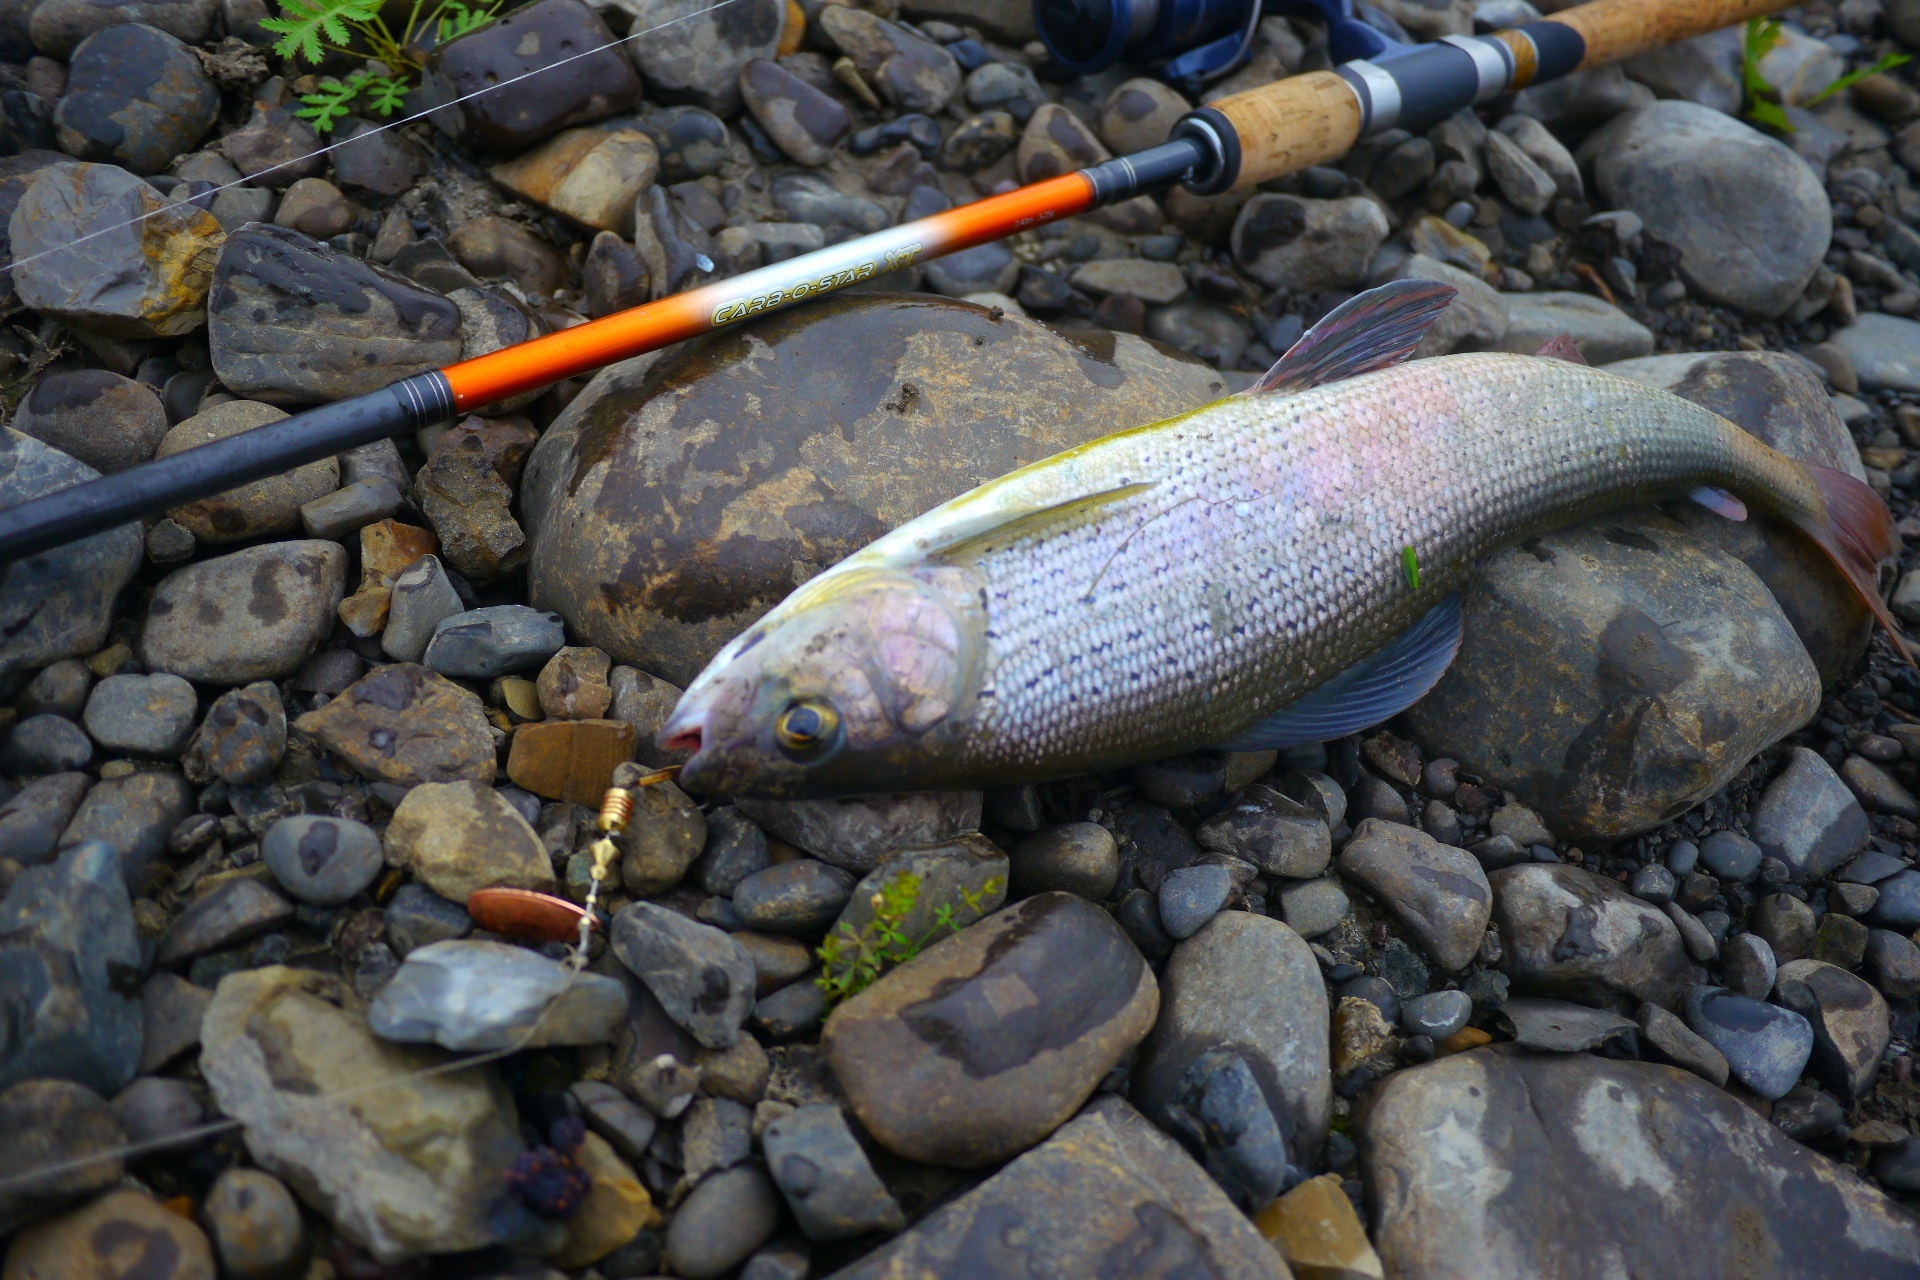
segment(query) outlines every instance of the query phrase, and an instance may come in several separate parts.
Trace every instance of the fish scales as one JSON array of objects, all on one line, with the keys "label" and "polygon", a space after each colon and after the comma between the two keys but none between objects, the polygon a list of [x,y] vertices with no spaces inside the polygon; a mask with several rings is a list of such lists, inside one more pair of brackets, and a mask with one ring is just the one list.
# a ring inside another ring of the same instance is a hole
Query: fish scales
[{"label": "fish scales", "polygon": [[[1060,527],[976,546],[967,559],[982,580],[987,625],[982,685],[967,728],[966,752],[984,769],[1061,768],[1220,740],[1366,657],[1437,604],[1489,550],[1594,512],[1702,484],[1766,491],[1787,507],[1808,501],[1797,473],[1712,413],[1678,397],[1579,364],[1499,354],[1474,354],[1415,362],[1295,394],[1234,397],[1178,418],[1097,441],[1060,460],[1011,475],[901,528],[854,558],[861,563],[907,565],[942,526],[980,517],[983,504],[1013,511],[1145,481],[1151,486]],[[1418,590],[1406,580],[1403,548],[1413,547],[1421,570]]]}]

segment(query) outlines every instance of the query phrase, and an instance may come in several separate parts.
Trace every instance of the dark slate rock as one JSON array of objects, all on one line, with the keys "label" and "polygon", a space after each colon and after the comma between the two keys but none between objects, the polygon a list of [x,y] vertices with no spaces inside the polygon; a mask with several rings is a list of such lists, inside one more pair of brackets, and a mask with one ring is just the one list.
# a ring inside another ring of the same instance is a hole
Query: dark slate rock
[{"label": "dark slate rock", "polygon": [[[105,639],[116,595],[139,568],[143,556],[140,525],[121,526],[0,567],[0,678],[99,648]],[[0,435],[0,507],[7,507],[99,477],[99,472],[29,437],[9,429]]]},{"label": "dark slate rock", "polygon": [[128,886],[139,893],[164,858],[167,839],[176,824],[193,808],[193,790],[177,773],[155,770],[101,781],[90,789],[59,839],[62,847],[99,840],[116,852]]},{"label": "dark slate rock", "polygon": [[31,7],[30,29],[33,47],[48,57],[67,60],[84,40],[109,26],[137,22],[163,31],[188,44],[199,44],[209,36],[219,5],[213,0],[134,0],[130,3],[107,0],[49,0]]},{"label": "dark slate rock", "polygon": [[[105,1101],[91,1089],[61,1079],[25,1080],[0,1091],[0,1125],[8,1136],[10,1177],[0,1189],[0,1232],[9,1232],[116,1184],[125,1173],[120,1151],[129,1137]],[[35,1170],[66,1165],[60,1172],[31,1176]]]},{"label": "dark slate rock", "polygon": [[[1693,1075],[1660,1066],[1581,1055],[1538,1055],[1502,1046],[1456,1055],[1390,1075],[1370,1099],[1359,1125],[1363,1181],[1375,1215],[1371,1235],[1387,1274],[1407,1280],[1470,1276],[1496,1278],[1588,1275],[1599,1257],[1623,1275],[1760,1276],[1800,1280],[1842,1275],[1894,1280],[1920,1266],[1920,1227],[1906,1210],[1824,1157],[1794,1142],[1742,1102]],[[1561,1225],[1550,1233],[1536,1229],[1548,1219]]]},{"label": "dark slate rock", "polygon": [[1161,920],[1168,934],[1177,941],[1191,936],[1223,909],[1232,893],[1232,877],[1227,867],[1216,864],[1199,864],[1172,870],[1161,883],[1158,892]]},{"label": "dark slate rock", "polygon": [[463,905],[441,897],[417,882],[401,886],[387,905],[384,914],[387,936],[397,954],[403,957],[415,949],[439,941],[463,937],[473,930],[473,922]]},{"label": "dark slate rock", "polygon": [[[537,75],[509,92],[482,94],[433,115],[435,125],[464,142],[489,151],[520,151],[570,126],[607,117],[631,105],[641,95],[641,81],[622,46],[616,47],[613,35],[592,8],[578,0],[536,0],[472,32],[436,47],[430,55],[423,92],[432,100],[451,102],[492,84],[537,72],[564,59],[571,59],[561,75]],[[581,50],[603,50],[580,58]]]},{"label": "dark slate rock", "polygon": [[280,819],[271,827],[261,843],[261,857],[280,885],[301,902],[323,907],[343,904],[374,882],[386,864],[380,836],[364,824],[349,819],[299,813]]},{"label": "dark slate rock", "polygon": [[435,628],[422,659],[427,667],[446,676],[486,679],[539,668],[566,644],[563,620],[557,614],[519,605],[500,605],[469,611],[443,619]]},{"label": "dark slate rock", "polygon": [[1872,833],[1867,815],[1849,789],[1823,757],[1805,747],[1791,750],[1787,767],[1770,783],[1753,812],[1750,826],[1759,849],[1768,856],[1780,858],[1795,881],[1819,881],[1862,849]]},{"label": "dark slate rock", "polygon": [[572,972],[565,965],[525,948],[486,939],[445,940],[413,950],[368,1007],[368,1025],[375,1034],[389,1041],[433,1043],[460,1053],[552,1045],[596,1044],[610,1042],[629,1005],[624,982],[602,974]]},{"label": "dark slate rock", "polygon": [[1880,891],[1880,896],[1868,916],[1870,923],[1910,931],[1920,926],[1920,871],[1909,868],[1878,882],[1876,886]]},{"label": "dark slate rock", "polygon": [[847,131],[851,119],[846,107],[776,62],[763,58],[749,61],[740,72],[740,90],[748,109],[777,146],[796,163],[813,166],[824,165],[832,154],[832,148]]},{"label": "dark slate rock", "polygon": [[853,61],[881,98],[900,110],[933,114],[940,112],[959,90],[961,79],[960,67],[950,52],[917,33],[866,11],[840,6],[823,9],[818,20],[825,36]]},{"label": "dark slate rock", "polygon": [[1424,1035],[1437,1042],[1447,1039],[1465,1026],[1473,1011],[1473,1002],[1466,992],[1458,990],[1442,990],[1422,995],[1406,1002],[1399,1015],[1399,1026],[1409,1035]]},{"label": "dark slate rock", "polygon": [[454,302],[419,288],[400,277],[286,228],[252,223],[228,237],[216,264],[208,306],[208,340],[214,368],[225,387],[241,395],[283,405],[349,397],[378,389],[397,379],[460,360],[460,313]]},{"label": "dark slate rock", "polygon": [[874,1231],[897,1232],[905,1226],[905,1217],[894,1198],[874,1172],[871,1163],[853,1135],[839,1106],[816,1104],[795,1109],[768,1124],[762,1140],[770,1173],[807,1237],[818,1242],[842,1239]]},{"label": "dark slate rock", "polygon": [[1732,831],[1718,831],[1707,837],[1700,847],[1700,862],[1706,869],[1721,880],[1742,883],[1749,882],[1756,876],[1765,853],[1756,843]]},{"label": "dark slate rock", "polygon": [[1251,1213],[1270,1204],[1294,1177],[1280,1126],[1254,1072],[1242,1055],[1231,1050],[1213,1050],[1194,1059],[1182,1076],[1179,1089],[1166,1104],[1166,1115],[1172,1131],[1201,1155],[1205,1169],[1242,1209]]},{"label": "dark slate rock", "polygon": [[1511,1025],[1515,1042],[1530,1050],[1560,1053],[1578,1053],[1594,1049],[1615,1038],[1636,1029],[1633,1021],[1616,1014],[1563,1001],[1533,998],[1517,998],[1504,1001],[1498,1014]]},{"label": "dark slate rock", "polygon": [[[1108,914],[1077,896],[1050,892],[1026,900],[934,945],[838,1007],[827,1023],[822,1045],[855,1115],[883,1146],[910,1159],[967,1167],[992,1163],[1033,1144],[1067,1119],[1152,1024],[1158,987],[1140,954]],[[1011,1005],[999,993],[1018,989],[1032,994]]]},{"label": "dark slate rock", "polygon": [[64,772],[45,775],[30,782],[0,808],[0,857],[29,867],[51,860],[55,852],[59,835],[70,821],[93,781],[86,773]]},{"label": "dark slate rock", "polygon": [[767,838],[762,829],[730,806],[716,810],[707,817],[707,834],[704,849],[691,868],[694,880],[708,893],[730,895],[743,880],[770,865]]},{"label": "dark slate rock", "polygon": [[750,927],[778,933],[812,935],[824,932],[836,920],[852,893],[855,878],[846,871],[814,859],[795,859],[751,874],[739,882],[732,897],[735,908]]},{"label": "dark slate rock", "polygon": [[774,1044],[784,1044],[816,1035],[827,1014],[826,994],[816,981],[806,979],[788,985],[757,1000],[751,1015],[752,1025],[760,1037]]},{"label": "dark slate rock", "polygon": [[1051,890],[1072,892],[1096,902],[1103,902],[1112,894],[1119,877],[1118,848],[1112,833],[1094,822],[1074,822],[1039,831],[1015,844],[1010,851],[1010,890],[1021,897]]},{"label": "dark slate rock", "polygon": [[174,921],[157,954],[156,963],[169,967],[178,967],[198,956],[234,946],[262,935],[292,920],[295,906],[257,879],[238,877],[224,881],[190,904]]},{"label": "dark slate rock", "polygon": [[678,105],[647,112],[640,117],[639,126],[655,143],[660,155],[662,184],[675,184],[713,175],[719,171],[727,156],[730,136],[724,122],[712,112],[698,106]]},{"label": "dark slate rock", "polygon": [[1798,1013],[1717,987],[1701,986],[1689,994],[1685,1014],[1688,1027],[1725,1055],[1732,1075],[1763,1098],[1774,1099],[1785,1095],[1797,1082],[1814,1048],[1815,1035],[1807,1020]]},{"label": "dark slate rock", "polygon": [[84,160],[116,163],[140,175],[163,171],[178,154],[191,151],[215,121],[220,102],[218,90],[207,77],[195,52],[175,37],[155,28],[135,23],[111,26],[84,40],[73,54],[65,92],[53,116],[60,148]]},{"label": "dark slate rock", "polygon": [[1872,1086],[1892,1034],[1891,1019],[1885,998],[1868,983],[1840,966],[1817,959],[1801,959],[1779,966],[1773,999],[1805,1018],[1815,1034],[1810,1068],[1823,1083],[1846,1101],[1858,1098]]},{"label": "dark slate rock", "polygon": [[51,715],[40,715],[21,720],[13,726],[0,750],[0,772],[18,777],[32,777],[82,769],[92,761],[94,748],[86,733],[77,725],[62,717]]},{"label": "dark slate rock", "polygon": [[637,901],[621,909],[614,919],[610,937],[615,955],[646,986],[672,1020],[708,1048],[731,1048],[753,1003],[755,976],[751,959],[727,934],[652,903]]},{"label": "dark slate rock", "polygon": [[119,1092],[134,1076],[141,1056],[142,1018],[138,980],[143,959],[119,858],[103,843],[85,843],[65,851],[53,864],[23,871],[0,902],[0,1023],[11,1029],[0,1051],[0,1087],[39,1077],[74,1081],[105,1095]]},{"label": "dark slate rock", "polygon": [[1235,794],[1231,806],[1202,823],[1195,835],[1202,848],[1231,855],[1251,863],[1270,875],[1301,879],[1323,875],[1331,859],[1332,847],[1328,827],[1321,815],[1269,786],[1253,785]]}]

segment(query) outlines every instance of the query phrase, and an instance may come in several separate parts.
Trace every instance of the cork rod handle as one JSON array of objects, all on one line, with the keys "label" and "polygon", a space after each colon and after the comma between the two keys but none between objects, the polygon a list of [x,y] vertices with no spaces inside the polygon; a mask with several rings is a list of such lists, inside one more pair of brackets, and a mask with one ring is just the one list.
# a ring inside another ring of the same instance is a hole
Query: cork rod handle
[{"label": "cork rod handle", "polygon": [[1569,26],[1580,34],[1587,48],[1581,69],[1608,64],[1786,8],[1782,0],[1597,0],[1550,15],[1547,20]]},{"label": "cork rod handle", "polygon": [[1274,177],[1339,159],[1358,141],[1363,121],[1361,105],[1346,81],[1332,71],[1320,71],[1294,76],[1215,101],[1211,106],[1227,118],[1238,136],[1241,158],[1237,187],[1251,186]]}]

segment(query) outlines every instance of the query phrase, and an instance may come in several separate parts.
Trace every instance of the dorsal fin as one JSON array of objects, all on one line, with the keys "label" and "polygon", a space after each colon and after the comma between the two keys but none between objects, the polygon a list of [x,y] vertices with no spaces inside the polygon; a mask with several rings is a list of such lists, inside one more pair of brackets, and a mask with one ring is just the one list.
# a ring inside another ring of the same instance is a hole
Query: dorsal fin
[{"label": "dorsal fin", "polygon": [[1542,358],[1554,358],[1581,365],[1589,364],[1574,339],[1570,335],[1562,333],[1554,336],[1539,348],[1535,355]]},{"label": "dorsal fin", "polygon": [[1391,282],[1359,294],[1336,308],[1312,327],[1245,394],[1295,392],[1381,369],[1406,360],[1457,293],[1451,285],[1427,280],[1403,280]]},{"label": "dorsal fin", "polygon": [[1459,594],[1450,594],[1409,628],[1368,657],[1336,675],[1291,704],[1245,728],[1219,748],[1232,751],[1270,750],[1330,741],[1381,723],[1412,705],[1433,688],[1457,654],[1463,632],[1463,614]]},{"label": "dorsal fin", "polygon": [[1019,538],[1044,532],[1051,527],[1064,525],[1086,513],[1151,489],[1154,483],[1142,481],[1075,497],[1046,506],[1011,512],[999,511],[960,521],[943,534],[921,545],[922,554],[928,558],[959,559],[987,544],[1004,544]]}]

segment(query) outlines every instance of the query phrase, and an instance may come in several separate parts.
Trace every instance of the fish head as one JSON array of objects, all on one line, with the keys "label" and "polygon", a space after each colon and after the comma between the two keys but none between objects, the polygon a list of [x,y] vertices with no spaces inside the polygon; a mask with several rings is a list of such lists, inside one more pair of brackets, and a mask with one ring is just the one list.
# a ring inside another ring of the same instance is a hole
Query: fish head
[{"label": "fish head", "polygon": [[958,743],[959,727],[977,692],[985,621],[978,582],[970,570],[945,567],[845,567],[816,577],[724,648],[689,686],[658,736],[663,748],[694,752],[679,776],[683,786],[706,794],[787,797],[850,794],[933,786]]}]

